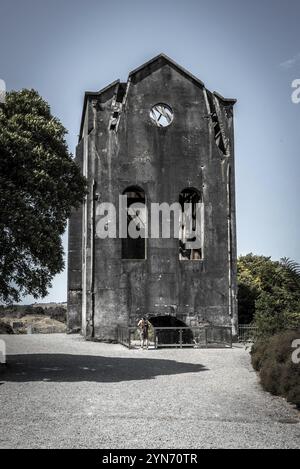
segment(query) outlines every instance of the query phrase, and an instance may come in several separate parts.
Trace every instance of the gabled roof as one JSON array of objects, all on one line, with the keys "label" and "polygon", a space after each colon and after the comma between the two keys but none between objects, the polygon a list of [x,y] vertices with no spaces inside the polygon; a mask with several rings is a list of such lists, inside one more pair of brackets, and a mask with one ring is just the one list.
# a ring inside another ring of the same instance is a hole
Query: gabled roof
[{"label": "gabled roof", "polygon": [[115,89],[120,82],[119,78],[118,80],[113,81],[112,83],[98,91],[99,92],[93,92],[89,91],[85,92],[84,96],[84,100],[82,113],[81,122],[80,128],[79,139],[80,140],[82,136],[84,123],[86,110],[88,99],[91,97],[98,97],[114,87]]},{"label": "gabled roof", "polygon": [[159,68],[165,64],[169,64],[170,66],[174,68],[180,73],[184,75],[198,85],[204,88],[204,83],[188,71],[174,61],[165,54],[161,53],[147,62],[135,69],[129,73],[129,77],[133,78],[135,76],[141,73],[146,75],[152,72],[153,66]]},{"label": "gabled roof", "polygon": [[[141,79],[152,73],[155,70],[157,70],[163,66],[163,65],[168,64],[194,83],[198,86],[205,87],[204,83],[184,68],[178,64],[166,55],[161,53],[129,73],[128,80],[134,81],[136,79],[137,81],[140,75]],[[85,114],[88,100],[91,97],[98,97],[108,91],[115,86],[115,90],[121,81],[118,79],[113,82],[109,85],[97,92],[86,92],[84,96],[84,101],[81,122],[79,140],[81,139],[83,130]],[[235,99],[225,98],[218,93],[217,92],[213,92],[214,95],[226,105],[233,105],[237,102]]]}]

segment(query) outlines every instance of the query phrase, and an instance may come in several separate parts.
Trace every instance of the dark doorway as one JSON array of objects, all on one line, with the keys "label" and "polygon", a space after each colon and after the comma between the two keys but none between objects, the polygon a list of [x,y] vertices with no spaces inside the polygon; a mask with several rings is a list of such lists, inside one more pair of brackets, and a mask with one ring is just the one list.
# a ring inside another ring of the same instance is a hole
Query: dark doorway
[{"label": "dark doorway", "polygon": [[193,345],[193,332],[189,329],[182,329],[180,332],[180,328],[184,328],[188,327],[184,322],[172,316],[157,316],[149,317],[149,321],[154,328],[178,328],[176,329],[156,329],[157,346],[168,345],[176,345],[180,346],[180,343],[187,345]]}]

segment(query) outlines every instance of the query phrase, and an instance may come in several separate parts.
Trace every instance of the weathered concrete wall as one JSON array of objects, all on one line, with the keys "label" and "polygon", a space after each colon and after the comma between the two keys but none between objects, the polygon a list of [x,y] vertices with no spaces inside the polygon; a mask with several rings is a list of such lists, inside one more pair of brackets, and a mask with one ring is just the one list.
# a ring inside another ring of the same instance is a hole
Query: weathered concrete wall
[{"label": "weathered concrete wall", "polygon": [[[68,332],[77,332],[81,330],[82,296],[82,206],[78,209],[73,211],[68,224],[68,307],[67,314]],[[83,140],[77,147],[75,161],[80,167],[82,172],[83,166]]]},{"label": "weathered concrete wall", "polygon": [[[218,325],[236,325],[236,270],[234,172],[232,102],[211,94],[200,84],[166,61],[159,61],[130,76],[116,131],[108,129],[119,84],[115,83],[101,94],[91,97],[87,109],[88,134],[87,164],[90,193],[88,198],[84,232],[86,258],[83,276],[85,280],[83,313],[86,317],[83,333],[88,337],[103,340],[115,340],[116,325],[135,325],[137,320],[142,314],[161,315],[167,314],[175,316],[190,325],[208,322]],[[199,261],[179,260],[178,239],[147,239],[147,260],[121,260],[121,239],[101,240],[94,236],[97,221],[96,210],[98,202],[113,202],[117,208],[119,196],[127,187],[137,185],[144,190],[149,211],[151,202],[178,202],[180,192],[189,186],[203,193],[204,211],[204,259]],[[167,103],[174,111],[174,119],[171,125],[164,128],[156,127],[149,117],[150,108],[157,103]],[[226,155],[220,151],[215,140],[209,101],[214,103],[227,147]],[[81,228],[74,218],[70,227],[72,232]],[[74,276],[71,262],[70,279]]]}]

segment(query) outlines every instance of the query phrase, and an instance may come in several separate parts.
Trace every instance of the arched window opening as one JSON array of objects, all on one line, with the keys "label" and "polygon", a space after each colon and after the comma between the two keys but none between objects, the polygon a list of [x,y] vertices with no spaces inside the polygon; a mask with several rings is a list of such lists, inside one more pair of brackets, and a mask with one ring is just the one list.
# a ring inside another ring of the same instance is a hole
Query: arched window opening
[{"label": "arched window opening", "polygon": [[146,203],[145,192],[138,187],[133,186],[126,189],[122,194],[126,196],[126,206],[127,222],[126,235],[127,237],[122,239],[122,259],[130,259],[137,260],[146,259]]},{"label": "arched window opening", "polygon": [[203,230],[204,224],[203,201],[200,193],[198,190],[191,188],[187,188],[182,191],[179,197],[179,202],[181,206],[180,232],[179,235],[179,260],[203,260],[203,245],[204,235]]}]

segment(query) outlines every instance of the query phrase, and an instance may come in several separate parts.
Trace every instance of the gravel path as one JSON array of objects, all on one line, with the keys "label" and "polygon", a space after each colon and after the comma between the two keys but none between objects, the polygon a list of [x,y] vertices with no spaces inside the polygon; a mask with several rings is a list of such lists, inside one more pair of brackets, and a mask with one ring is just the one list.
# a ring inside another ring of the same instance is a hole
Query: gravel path
[{"label": "gravel path", "polygon": [[86,342],[78,335],[53,334],[49,335],[0,336],[7,342],[8,366],[0,368],[0,448],[7,448],[300,448],[300,425],[299,413],[281,398],[271,396],[262,390],[250,364],[249,353],[242,348],[201,350],[128,350],[122,346]]}]

